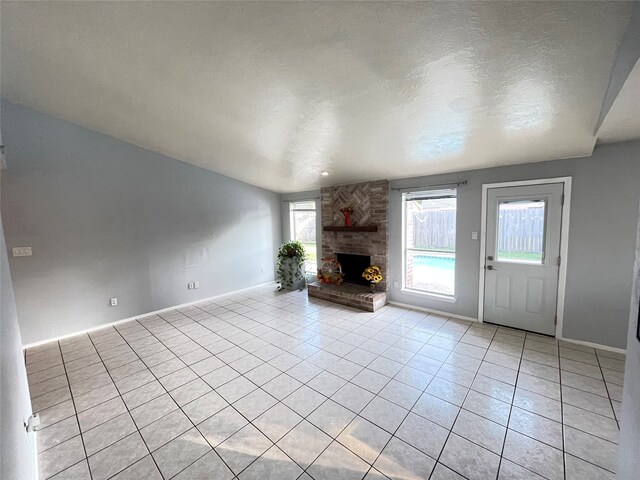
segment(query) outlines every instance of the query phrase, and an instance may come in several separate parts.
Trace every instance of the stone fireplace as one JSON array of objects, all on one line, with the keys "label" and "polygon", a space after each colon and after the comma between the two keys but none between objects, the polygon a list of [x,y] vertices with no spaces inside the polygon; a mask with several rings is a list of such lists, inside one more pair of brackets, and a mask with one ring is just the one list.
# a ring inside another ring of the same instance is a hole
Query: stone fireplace
[{"label": "stone fireplace", "polygon": [[[386,304],[387,299],[388,237],[388,213],[389,185],[387,180],[321,188],[322,239],[322,258],[336,258],[340,255],[353,255],[349,259],[354,261],[353,268],[344,284],[339,286],[314,284],[309,285],[309,296],[320,298],[372,311]],[[376,292],[372,293],[366,283],[357,283],[363,269],[370,265],[380,265],[384,280],[377,285]],[[339,210],[344,207],[350,207],[354,210],[351,215],[352,227],[344,226],[344,216]],[[369,263],[365,265],[367,256]]]}]

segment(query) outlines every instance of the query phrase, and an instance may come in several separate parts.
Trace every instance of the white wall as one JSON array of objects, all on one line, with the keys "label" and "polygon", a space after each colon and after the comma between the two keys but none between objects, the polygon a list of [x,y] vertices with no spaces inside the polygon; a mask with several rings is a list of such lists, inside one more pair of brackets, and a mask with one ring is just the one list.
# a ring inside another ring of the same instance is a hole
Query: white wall
[{"label": "white wall", "polygon": [[10,480],[15,479],[25,480],[34,479],[36,475],[35,442],[35,434],[27,434],[24,423],[31,415],[32,411],[17,315],[1,219],[0,221],[0,359],[0,478]]},{"label": "white wall", "polygon": [[640,219],[639,217],[636,250],[633,294],[631,299],[630,318],[628,332],[627,355],[625,370],[622,412],[619,420],[621,428],[618,453],[619,457],[617,478],[621,480],[637,480],[640,470],[640,340],[636,336],[640,306]]}]

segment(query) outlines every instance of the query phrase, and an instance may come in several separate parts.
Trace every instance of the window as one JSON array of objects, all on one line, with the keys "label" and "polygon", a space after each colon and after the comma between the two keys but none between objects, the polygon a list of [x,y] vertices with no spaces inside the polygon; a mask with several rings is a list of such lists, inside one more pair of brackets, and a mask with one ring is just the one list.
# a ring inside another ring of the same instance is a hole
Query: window
[{"label": "window", "polygon": [[449,296],[453,296],[455,292],[455,253],[456,231],[456,189],[414,192],[403,194],[404,225],[404,288],[421,292]]},{"label": "window", "polygon": [[305,268],[307,272],[317,272],[317,248],[316,225],[316,208],[315,201],[310,201],[294,202],[290,203],[290,230],[291,240],[299,240],[304,246],[308,257]]},{"label": "window", "polygon": [[502,201],[498,202],[498,211],[496,244],[496,260],[502,261],[523,263],[542,264],[544,259],[545,217],[546,199],[532,199],[530,200]]}]

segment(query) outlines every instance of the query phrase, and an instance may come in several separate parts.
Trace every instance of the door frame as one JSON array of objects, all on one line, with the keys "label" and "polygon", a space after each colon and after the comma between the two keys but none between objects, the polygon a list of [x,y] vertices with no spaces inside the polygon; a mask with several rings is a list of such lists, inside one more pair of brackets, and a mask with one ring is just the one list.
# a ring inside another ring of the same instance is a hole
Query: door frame
[{"label": "door frame", "polygon": [[499,188],[536,185],[554,183],[561,183],[565,186],[563,190],[564,200],[562,207],[562,213],[560,239],[560,253],[561,261],[558,280],[558,289],[556,309],[557,321],[555,332],[555,338],[560,339],[562,338],[567,268],[569,229],[571,196],[572,176],[562,177],[483,184],[482,189],[480,246],[479,277],[478,318],[479,323],[484,323],[484,306],[485,272],[487,213],[487,200],[488,190],[492,188]]}]

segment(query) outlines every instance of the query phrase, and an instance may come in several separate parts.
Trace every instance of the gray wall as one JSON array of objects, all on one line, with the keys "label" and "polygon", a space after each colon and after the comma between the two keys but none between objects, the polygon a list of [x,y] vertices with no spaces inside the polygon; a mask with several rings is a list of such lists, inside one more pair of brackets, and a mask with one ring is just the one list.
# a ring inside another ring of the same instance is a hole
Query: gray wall
[{"label": "gray wall", "polygon": [[0,368],[0,456],[0,479],[35,479],[35,434],[27,434],[23,424],[32,414],[26,371],[22,349],[22,345],[7,255],[4,235],[0,221]]},{"label": "gray wall", "polygon": [[617,477],[621,480],[637,480],[640,469],[640,458],[638,454],[640,449],[640,341],[636,336],[638,325],[638,311],[640,307],[640,218],[639,218],[637,235],[634,284],[631,302],[631,308],[628,334],[627,355],[625,369],[622,412],[619,420],[621,428],[618,455],[619,460],[618,464]]},{"label": "gray wall", "polygon": [[[274,257],[281,238],[281,203],[279,195],[117,140],[6,101],[3,105],[2,123],[8,167],[2,179],[2,209],[8,246],[33,246],[33,257],[10,258],[23,342],[30,343],[98,326],[105,323],[274,280]],[[187,290],[187,282],[200,281],[200,290]],[[109,307],[110,297],[119,297],[119,307]]]},{"label": "gray wall", "polygon": [[[391,300],[477,319],[480,241],[471,239],[471,232],[480,231],[482,184],[489,183],[568,176],[572,176],[572,192],[563,337],[586,341],[625,349],[626,344],[635,242],[637,200],[640,195],[640,141],[598,146],[591,157],[537,163],[391,181],[391,188],[417,187],[467,180],[468,184],[458,188],[456,275],[457,300],[452,303],[425,296],[407,293],[391,288],[390,293]],[[390,197],[390,280],[400,282],[402,273],[401,256],[401,193],[393,190]]]}]

